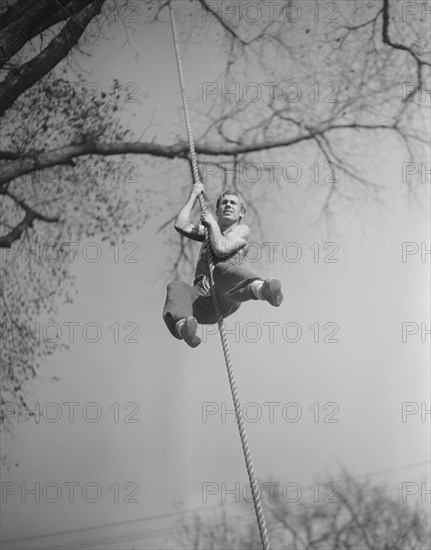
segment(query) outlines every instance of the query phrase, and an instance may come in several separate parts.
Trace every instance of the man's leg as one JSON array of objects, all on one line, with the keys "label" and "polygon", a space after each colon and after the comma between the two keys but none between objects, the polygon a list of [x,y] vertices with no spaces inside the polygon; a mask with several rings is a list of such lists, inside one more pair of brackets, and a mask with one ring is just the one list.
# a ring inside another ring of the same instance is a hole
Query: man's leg
[{"label": "man's leg", "polygon": [[195,288],[185,283],[176,281],[169,284],[167,288],[167,295],[163,313],[164,320],[169,330],[174,337],[178,339],[184,339],[190,347],[195,347],[200,344],[201,340],[196,334],[198,323],[196,319],[193,315],[193,304],[199,296]]},{"label": "man's leg", "polygon": [[216,288],[219,294],[226,300],[230,302],[242,302],[261,299],[267,301],[272,305],[278,307],[281,303],[283,299],[280,280],[271,278],[264,280],[240,265],[235,265],[227,261],[216,264],[213,274]]},{"label": "man's leg", "polygon": [[[167,288],[167,295],[163,313],[163,317],[166,324],[172,335],[178,339],[184,339],[190,347],[195,347],[200,344],[201,340],[196,334],[198,323],[203,324],[213,324],[217,322],[217,316],[215,310],[212,296],[203,289],[198,286],[191,286],[182,282],[177,281],[169,284]],[[229,315],[238,309],[239,304],[224,301],[223,299],[221,306],[223,316]]]}]

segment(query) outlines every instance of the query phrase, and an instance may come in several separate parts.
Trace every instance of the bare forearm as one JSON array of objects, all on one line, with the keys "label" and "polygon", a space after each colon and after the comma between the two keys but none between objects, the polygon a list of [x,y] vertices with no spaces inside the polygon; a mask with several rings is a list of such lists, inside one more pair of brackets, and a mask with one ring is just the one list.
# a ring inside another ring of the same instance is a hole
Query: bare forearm
[{"label": "bare forearm", "polygon": [[204,192],[204,188],[203,184],[199,182],[194,184],[193,185],[189,196],[186,203],[182,208],[179,213],[175,221],[175,228],[179,231],[190,229],[190,226],[194,226],[191,221],[191,216],[194,203],[197,198],[200,194]]},{"label": "bare forearm", "polygon": [[189,198],[178,214],[174,224],[176,229],[182,229],[186,226],[191,223],[191,215],[192,211],[196,198],[195,194],[190,194]]}]

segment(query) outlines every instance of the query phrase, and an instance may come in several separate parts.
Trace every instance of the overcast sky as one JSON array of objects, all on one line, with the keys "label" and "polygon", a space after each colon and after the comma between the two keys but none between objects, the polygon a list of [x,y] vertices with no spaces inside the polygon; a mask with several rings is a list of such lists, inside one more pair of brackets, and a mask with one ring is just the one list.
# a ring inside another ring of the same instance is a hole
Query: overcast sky
[{"label": "overcast sky", "polygon": [[[161,318],[172,250],[158,227],[183,205],[176,176],[183,163],[168,160],[149,166],[138,160],[141,181],[171,178],[165,189],[170,203],[140,231],[130,235],[128,249],[110,250],[106,243],[81,243],[73,267],[79,292],[73,305],[61,307],[55,322],[62,327],[62,341],[68,342],[70,322],[78,323],[70,350],[54,355],[41,369],[32,389],[32,398],[52,421],[27,419],[14,427],[15,438],[7,442],[7,454],[20,465],[2,473],[3,489],[8,481],[2,508],[3,539],[29,538],[4,548],[70,547],[133,548],[176,547],[168,532],[185,511],[197,508],[205,514],[223,501],[223,489],[245,488],[248,482],[231,400],[219,335],[212,326],[200,333],[204,342],[194,350],[171,337]],[[303,499],[310,499],[309,485],[334,481],[345,466],[354,477],[372,472],[374,482],[386,481],[394,493],[401,495],[402,482],[428,482],[429,382],[429,290],[429,225],[426,205],[409,200],[400,176],[404,153],[392,143],[368,151],[364,161],[382,187],[383,206],[363,200],[355,211],[339,212],[331,232],[317,222],[318,203],[302,185],[278,189],[266,182],[270,199],[261,207],[266,240],[247,267],[264,277],[277,276],[282,282],[285,300],[278,310],[264,303],[249,302],[225,322],[257,477],[264,482],[295,483],[303,488]],[[147,27],[132,38],[140,57],[136,62],[129,48],[120,48],[123,36],[97,44],[93,56],[80,61],[103,88],[114,78],[135,84],[141,103],[128,106],[124,120],[135,132],[153,122],[143,139],[166,138],[181,129],[180,99],[170,30],[167,26]],[[197,40],[184,48],[184,63],[189,94],[198,97],[203,81],[215,79],[219,70],[214,51]],[[226,497],[232,515],[243,514],[243,508],[232,493]],[[306,170],[315,160],[298,150],[296,161]],[[39,483],[40,503],[24,490],[33,488]],[[402,260],[403,241],[411,253]],[[53,501],[59,486],[62,490],[57,503]],[[71,530],[53,538],[44,535]],[[402,328],[413,333],[403,338]]]}]

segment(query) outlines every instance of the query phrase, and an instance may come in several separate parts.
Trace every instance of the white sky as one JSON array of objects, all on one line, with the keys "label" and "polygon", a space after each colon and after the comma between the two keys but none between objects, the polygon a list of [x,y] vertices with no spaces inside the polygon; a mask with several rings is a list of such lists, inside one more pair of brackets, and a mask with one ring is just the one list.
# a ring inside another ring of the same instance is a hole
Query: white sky
[{"label": "white sky", "polygon": [[[78,322],[77,336],[69,351],[53,356],[41,369],[33,390],[33,402],[59,404],[62,415],[58,422],[20,422],[15,429],[15,441],[8,441],[7,454],[20,465],[2,473],[3,486],[19,492],[7,496],[2,507],[3,539],[31,538],[16,545],[9,543],[5,548],[70,547],[133,548],[176,547],[174,542],[163,537],[180,516],[168,514],[195,508],[210,512],[221,501],[221,491],[202,502],[202,485],[211,482],[232,489],[239,482],[242,489],[247,481],[239,437],[231,414],[222,422],[221,408],[233,408],[218,334],[210,335],[195,351],[170,336],[161,318],[170,250],[156,228],[174,212],[170,209],[128,239],[136,245],[138,263],[113,262],[113,253],[102,243],[102,261],[90,264],[80,253],[73,267],[79,292],[73,305],[61,308],[56,323]],[[316,205],[298,185],[293,205],[285,203],[291,195],[282,190],[263,209],[265,239],[279,244],[272,264],[263,259],[249,267],[256,272],[281,278],[286,300],[278,310],[264,303],[247,303],[226,323],[229,330],[239,329],[239,343],[232,334],[229,340],[242,404],[255,403],[246,410],[246,419],[261,411],[261,420],[246,423],[256,472],[261,481],[295,482],[304,487],[304,498],[309,498],[307,487],[319,479],[323,483],[334,480],[343,465],[355,476],[395,469],[372,479],[388,482],[399,493],[402,483],[427,480],[429,414],[422,423],[419,413],[402,422],[402,402],[410,402],[430,408],[428,363],[430,337],[423,343],[418,333],[401,342],[401,323],[426,323],[429,330],[429,253],[422,263],[419,253],[401,262],[402,242],[424,243],[430,249],[427,208],[409,202],[401,177],[402,151],[384,143],[364,161],[375,168],[374,176],[384,187],[384,208],[365,202],[359,215],[350,212],[337,218],[336,231],[328,237],[322,226],[316,226]],[[154,125],[143,138],[167,138],[180,121],[178,83],[169,28],[141,26],[132,41],[141,56],[136,63],[129,49],[119,49],[119,40],[102,41],[83,63],[103,88],[113,78],[134,83],[147,94],[141,106],[131,106],[138,114],[131,127],[145,127],[154,111]],[[215,77],[217,70],[214,54],[199,44],[186,47],[184,59],[188,89],[199,93],[201,82]],[[24,482],[29,489],[36,484],[58,483],[64,490],[58,503],[35,502],[31,494],[21,503]],[[174,162],[165,161],[140,168],[143,182],[171,171],[167,193],[177,201]],[[337,242],[339,263],[314,262],[310,246],[318,241],[320,247],[329,241]],[[337,323],[339,343],[314,343],[310,326],[319,322],[321,338],[328,335],[325,323]],[[290,263],[280,254],[284,243],[298,242],[303,254],[298,262]],[[281,408],[291,402],[299,403],[303,415],[295,424],[284,421]],[[102,328],[101,340],[92,344],[82,338],[82,327],[92,321]],[[99,502],[86,503],[80,490],[91,481],[103,491]],[[281,332],[286,323],[298,323],[303,334],[297,343],[288,343]],[[97,402],[103,417],[94,423],[83,420],[82,409],[90,402]],[[331,409],[326,403],[336,403],[338,423],[322,422]],[[77,482],[74,503],[68,502],[67,482]],[[66,402],[76,402],[75,419],[69,423]],[[202,421],[202,408],[211,406],[220,411]],[[117,412],[123,421],[129,412],[137,423],[114,422]],[[275,323],[274,342],[269,342],[267,323]],[[51,538],[31,537],[68,530],[74,531]],[[270,422],[267,402],[279,403]],[[123,342],[135,326],[137,343]],[[228,496],[233,516],[243,509]],[[159,515],[164,517],[127,524],[117,523]],[[120,342],[114,342],[113,324],[119,322]],[[314,422],[311,407],[318,402],[319,422]],[[307,167],[315,161],[302,153],[301,165]],[[135,502],[122,502],[136,486]],[[262,330],[262,338],[253,344],[254,330]],[[82,529],[115,523],[101,529]],[[52,384],[49,377],[58,376],[60,381]],[[117,488],[121,502],[113,502]]]}]

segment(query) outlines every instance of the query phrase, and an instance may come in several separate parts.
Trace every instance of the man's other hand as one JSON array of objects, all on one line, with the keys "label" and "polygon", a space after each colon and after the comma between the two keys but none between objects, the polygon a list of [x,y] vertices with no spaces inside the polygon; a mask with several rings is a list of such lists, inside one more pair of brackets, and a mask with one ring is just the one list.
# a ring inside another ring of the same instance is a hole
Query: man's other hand
[{"label": "man's other hand", "polygon": [[218,225],[217,221],[216,220],[212,214],[208,212],[206,212],[201,214],[201,221],[202,225],[203,225],[210,228],[214,225]]}]

